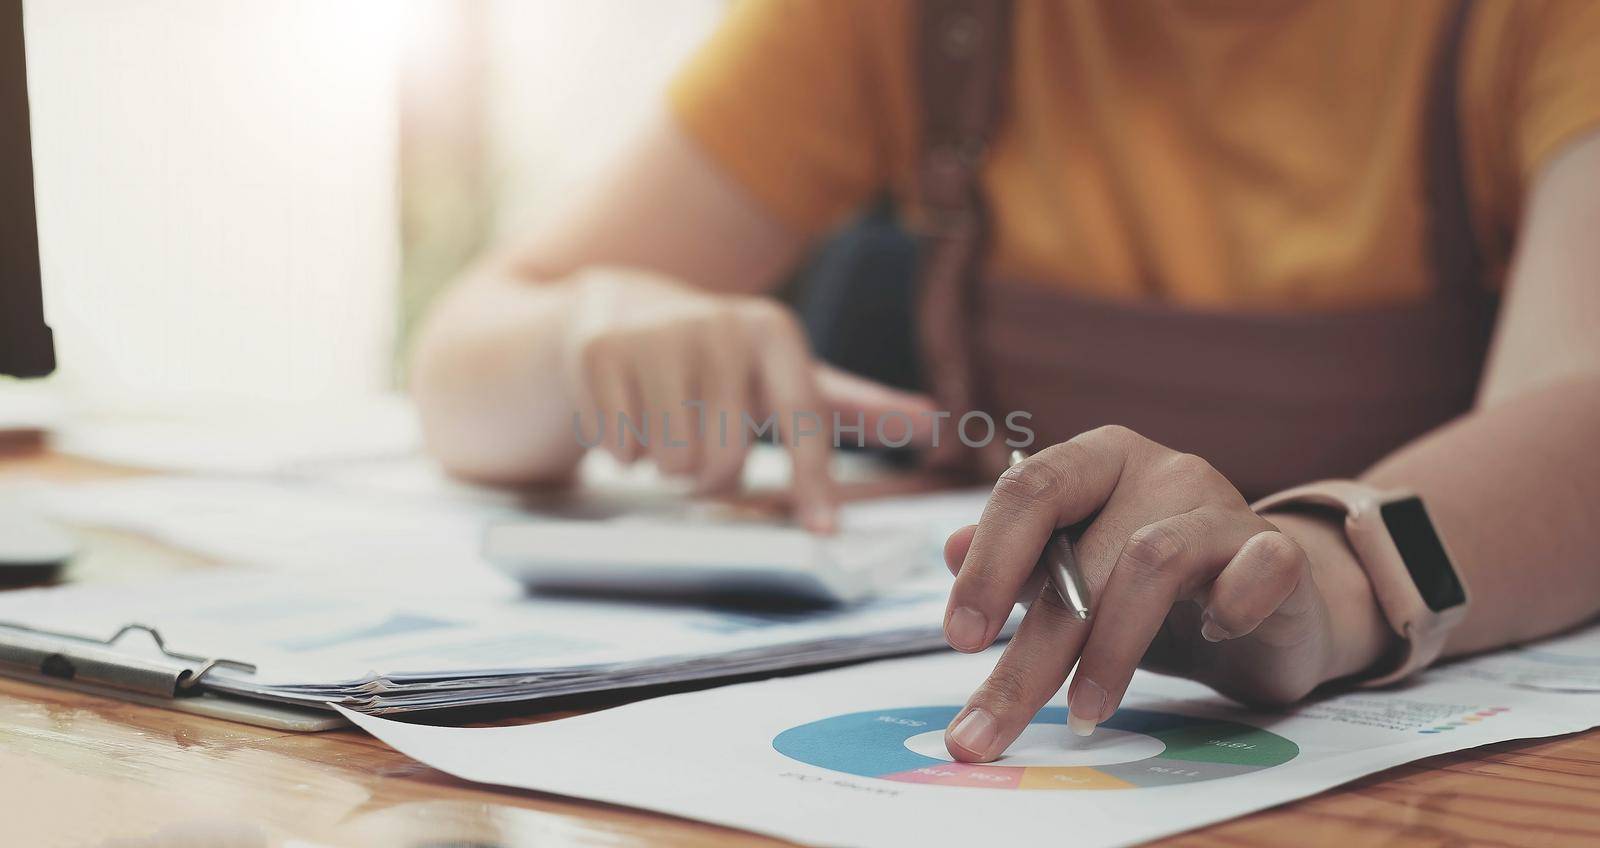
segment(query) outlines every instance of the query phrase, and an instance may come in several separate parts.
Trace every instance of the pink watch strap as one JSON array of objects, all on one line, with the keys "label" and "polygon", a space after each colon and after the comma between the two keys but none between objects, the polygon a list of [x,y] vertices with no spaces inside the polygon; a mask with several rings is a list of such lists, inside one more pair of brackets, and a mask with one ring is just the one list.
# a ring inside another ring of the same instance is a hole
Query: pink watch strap
[{"label": "pink watch strap", "polygon": [[1375,597],[1391,628],[1406,645],[1398,666],[1359,683],[1367,687],[1381,686],[1405,678],[1429,665],[1442,651],[1447,633],[1463,613],[1460,609],[1442,614],[1433,613],[1427,606],[1379,516],[1374,514],[1382,503],[1398,495],[1350,480],[1326,480],[1296,487],[1265,497],[1251,506],[1258,513],[1295,504],[1307,504],[1332,508],[1344,512],[1346,536],[1372,586]]},{"label": "pink watch strap", "polygon": [[1252,509],[1259,513],[1283,506],[1298,503],[1306,503],[1338,509],[1347,515],[1353,515],[1365,504],[1381,500],[1384,494],[1375,488],[1349,480],[1325,480],[1295,487],[1268,496],[1252,504]]}]

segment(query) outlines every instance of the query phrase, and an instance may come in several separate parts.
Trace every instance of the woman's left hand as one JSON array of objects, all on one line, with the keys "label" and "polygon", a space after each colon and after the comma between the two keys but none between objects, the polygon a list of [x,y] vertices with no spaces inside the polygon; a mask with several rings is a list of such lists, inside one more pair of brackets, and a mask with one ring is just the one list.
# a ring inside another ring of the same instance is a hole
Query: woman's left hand
[{"label": "woman's left hand", "polygon": [[[1299,699],[1323,682],[1364,671],[1378,662],[1391,640],[1362,569],[1349,551],[1337,522],[1312,516],[1258,516],[1230,482],[1201,458],[1173,451],[1122,427],[1103,427],[1047,449],[1009,469],[998,481],[978,525],[955,532],[946,544],[946,559],[957,576],[946,613],[945,632],[951,646],[969,653],[991,645],[1019,597],[1030,588],[1038,594],[993,672],[946,731],[947,748],[960,761],[997,759],[1078,665],[1068,696],[1071,728],[1085,735],[1118,708],[1135,668],[1142,664],[1198,680],[1247,703],[1286,703]],[[1079,526],[1075,552],[1093,595],[1092,621],[1081,621],[1063,606],[1053,590],[1030,579],[1045,541],[1058,527]]]}]

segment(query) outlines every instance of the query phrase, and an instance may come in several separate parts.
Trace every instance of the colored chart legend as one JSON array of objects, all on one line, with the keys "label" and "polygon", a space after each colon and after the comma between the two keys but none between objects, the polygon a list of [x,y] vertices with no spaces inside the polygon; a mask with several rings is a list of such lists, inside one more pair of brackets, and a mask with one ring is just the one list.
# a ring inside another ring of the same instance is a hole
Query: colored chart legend
[{"label": "colored chart legend", "polygon": [[1257,772],[1292,760],[1300,753],[1297,744],[1267,730],[1235,722],[1138,709],[1120,709],[1089,738],[1072,736],[1065,728],[1067,708],[1046,707],[999,761],[982,765],[953,762],[944,751],[942,731],[961,709],[955,706],[922,706],[853,713],[823,719],[786,730],[773,740],[773,748],[789,758],[815,766],[853,775],[914,784],[1005,789],[1104,790],[1181,785]]},{"label": "colored chart legend", "polygon": [[1416,731],[1421,734],[1435,734],[1450,731],[1460,727],[1469,726],[1508,711],[1511,708],[1500,706],[1486,708],[1459,716],[1451,720],[1432,724]]}]

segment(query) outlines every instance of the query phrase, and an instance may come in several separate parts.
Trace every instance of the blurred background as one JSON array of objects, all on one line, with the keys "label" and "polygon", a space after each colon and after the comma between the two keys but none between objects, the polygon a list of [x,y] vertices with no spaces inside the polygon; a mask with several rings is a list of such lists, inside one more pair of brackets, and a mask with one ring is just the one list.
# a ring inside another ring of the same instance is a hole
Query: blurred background
[{"label": "blurred background", "polygon": [[24,3],[47,317],[56,332],[60,373],[29,387],[0,382],[0,397],[43,392],[78,412],[131,415],[269,404],[284,408],[389,394],[403,384],[405,351],[425,305],[481,246],[550,216],[656,106],[671,70],[711,32],[725,0],[285,0],[80,0],[70,3],[35,1]]}]

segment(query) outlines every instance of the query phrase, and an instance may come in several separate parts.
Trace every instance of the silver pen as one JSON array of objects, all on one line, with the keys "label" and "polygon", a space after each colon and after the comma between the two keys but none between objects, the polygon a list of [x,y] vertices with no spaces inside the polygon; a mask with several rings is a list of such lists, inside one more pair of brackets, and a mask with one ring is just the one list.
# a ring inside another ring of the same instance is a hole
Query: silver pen
[{"label": "silver pen", "polygon": [[[1049,582],[1054,586],[1064,606],[1084,622],[1090,619],[1090,592],[1077,564],[1068,530],[1062,527],[1053,532],[1044,547],[1036,567],[1044,570]],[[1028,458],[1028,454],[1020,450],[1012,450],[1009,463],[1014,466]]]}]

